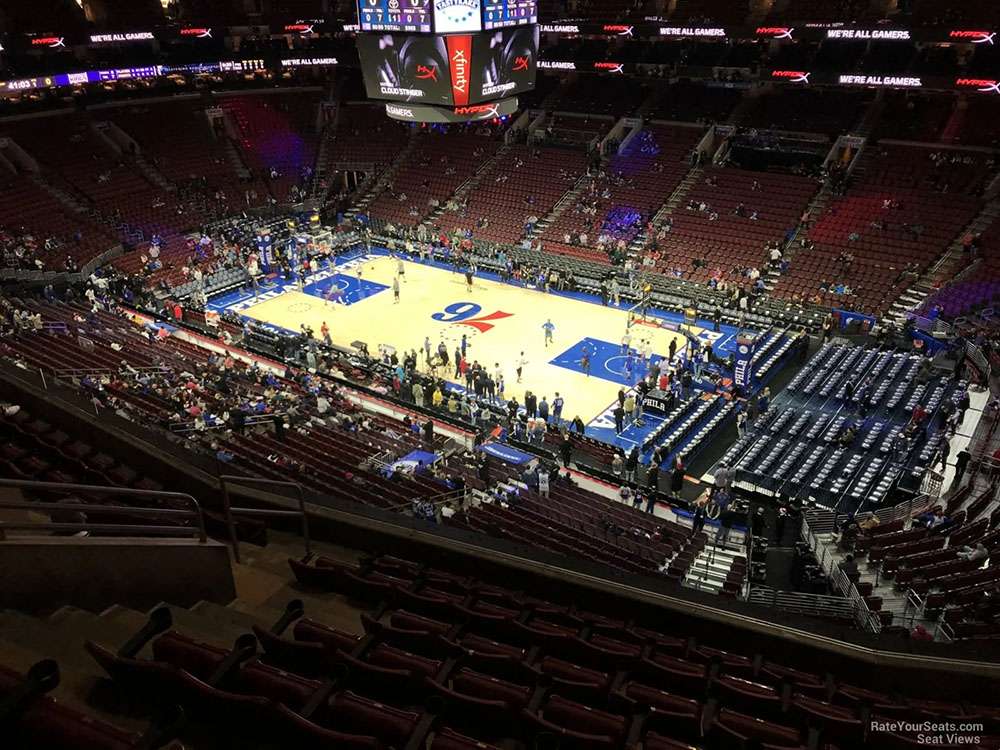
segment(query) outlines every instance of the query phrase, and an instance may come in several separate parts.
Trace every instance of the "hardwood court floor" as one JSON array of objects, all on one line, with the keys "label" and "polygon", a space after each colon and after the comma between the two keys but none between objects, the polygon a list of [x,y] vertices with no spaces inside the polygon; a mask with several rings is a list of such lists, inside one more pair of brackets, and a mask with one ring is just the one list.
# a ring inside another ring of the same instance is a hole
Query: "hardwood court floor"
[{"label": "hardwood court floor", "polygon": [[[607,409],[621,387],[629,385],[620,343],[626,330],[627,314],[625,310],[476,277],[471,292],[467,290],[465,276],[439,267],[406,261],[398,305],[393,299],[392,284],[398,261],[387,256],[370,256],[337,267],[337,274],[324,282],[306,284],[304,291],[290,291],[244,309],[241,314],[297,332],[304,323],[318,335],[325,320],[335,343],[346,346],[363,340],[373,355],[381,344],[391,346],[399,352],[416,348],[421,369],[425,367],[422,344],[429,335],[433,351],[442,340],[447,344],[452,365],[442,376],[456,383],[453,354],[464,333],[468,338],[467,360],[483,363],[492,374],[496,362],[504,373],[507,399],[514,395],[522,404],[526,389],[552,400],[557,390],[565,398],[564,420],[578,415],[587,423]],[[653,354],[667,356],[670,339],[677,339],[678,352],[685,346],[684,336],[663,328],[641,325],[632,327],[632,348],[638,350],[642,338],[650,340]],[[322,296],[333,282],[347,291],[348,305],[326,302]],[[580,359],[585,348],[592,354],[591,376],[580,371]],[[552,344],[545,346],[543,327],[548,319],[555,325]],[[521,384],[517,383],[515,367],[523,351],[526,361]],[[636,365],[633,383],[641,376],[641,367]],[[358,268],[361,263],[363,284],[358,284]]]}]

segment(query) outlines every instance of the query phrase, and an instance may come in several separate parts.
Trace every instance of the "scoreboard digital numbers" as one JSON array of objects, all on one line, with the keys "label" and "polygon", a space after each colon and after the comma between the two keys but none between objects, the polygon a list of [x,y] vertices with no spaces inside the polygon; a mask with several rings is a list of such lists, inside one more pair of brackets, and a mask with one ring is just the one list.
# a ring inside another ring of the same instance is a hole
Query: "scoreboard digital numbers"
[{"label": "scoreboard digital numbers", "polygon": [[489,30],[537,23],[538,14],[537,5],[537,0],[483,0],[482,14],[483,18],[483,29]]},{"label": "scoreboard digital numbers", "polygon": [[432,0],[359,0],[359,23],[361,31],[379,31],[421,33],[429,33],[433,32],[432,7]]}]

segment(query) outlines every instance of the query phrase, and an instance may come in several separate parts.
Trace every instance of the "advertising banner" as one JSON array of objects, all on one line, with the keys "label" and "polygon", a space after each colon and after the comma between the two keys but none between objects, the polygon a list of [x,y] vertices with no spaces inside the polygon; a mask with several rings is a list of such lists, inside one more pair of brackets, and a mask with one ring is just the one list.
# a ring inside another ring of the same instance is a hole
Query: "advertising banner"
[{"label": "advertising banner", "polygon": [[[472,43],[472,64],[471,102],[479,103],[522,94],[532,90],[536,80],[539,37],[537,26],[507,29],[476,35]],[[456,96],[455,105],[459,104]]]},{"label": "advertising banner", "polygon": [[446,36],[452,97],[452,103],[456,106],[464,106],[469,104],[472,49],[472,36],[467,34]]},{"label": "advertising banner", "polygon": [[451,74],[449,70],[449,54],[444,37],[388,34],[376,35],[363,34],[358,36],[357,43],[366,90],[370,98],[395,101],[443,105],[451,105],[453,99]]},{"label": "advertising banner", "polygon": [[480,445],[480,450],[501,460],[514,465],[521,465],[527,463],[535,458],[535,456],[516,449],[503,443],[495,442],[491,442]]},{"label": "advertising banner", "polygon": [[734,384],[739,388],[745,391],[750,388],[753,379],[752,360],[756,338],[751,333],[738,333],[736,340],[737,345],[735,357]]}]

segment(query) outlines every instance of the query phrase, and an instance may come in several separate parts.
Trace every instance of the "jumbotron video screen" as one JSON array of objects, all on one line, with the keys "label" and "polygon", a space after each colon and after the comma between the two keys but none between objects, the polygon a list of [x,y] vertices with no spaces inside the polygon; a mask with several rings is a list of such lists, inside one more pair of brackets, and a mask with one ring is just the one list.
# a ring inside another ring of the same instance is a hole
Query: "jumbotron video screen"
[{"label": "jumbotron video screen", "polygon": [[358,36],[358,47],[367,94],[373,99],[443,106],[464,106],[517,95],[531,90],[534,86],[537,63],[538,35],[537,26],[496,30],[488,33],[439,36],[396,34],[362,34]]}]

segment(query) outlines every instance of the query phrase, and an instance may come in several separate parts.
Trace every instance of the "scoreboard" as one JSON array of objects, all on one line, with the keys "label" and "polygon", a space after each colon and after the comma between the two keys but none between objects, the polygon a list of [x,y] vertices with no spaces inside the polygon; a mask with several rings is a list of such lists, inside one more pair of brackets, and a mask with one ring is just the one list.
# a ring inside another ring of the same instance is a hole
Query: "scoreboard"
[{"label": "scoreboard", "polygon": [[537,0],[482,0],[483,29],[488,30],[516,26],[536,24],[538,16]]},{"label": "scoreboard", "polygon": [[412,122],[454,122],[507,116],[517,108],[517,95],[535,88],[539,39],[536,0],[358,0],[358,26],[357,45],[367,97],[400,104],[386,106],[389,116]]},{"label": "scoreboard", "polygon": [[475,33],[481,31],[536,24],[538,0],[358,0],[359,30],[364,32],[419,33],[424,34]]},{"label": "scoreboard", "polygon": [[374,99],[445,106],[462,106],[515,96],[533,89],[537,71],[538,25],[530,27],[510,28],[487,33],[450,35],[360,34],[357,41],[363,76],[368,96]]}]

